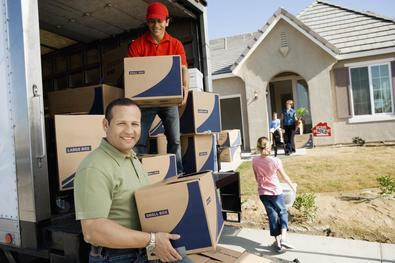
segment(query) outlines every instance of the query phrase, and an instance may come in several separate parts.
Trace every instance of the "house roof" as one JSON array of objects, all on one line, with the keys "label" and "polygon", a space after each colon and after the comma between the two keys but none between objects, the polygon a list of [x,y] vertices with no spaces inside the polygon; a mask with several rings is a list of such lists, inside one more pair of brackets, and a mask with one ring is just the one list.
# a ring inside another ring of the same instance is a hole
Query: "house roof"
[{"label": "house roof", "polygon": [[216,39],[210,41],[210,54],[211,60],[212,74],[220,74],[227,73],[231,72],[231,67],[240,56],[246,48],[249,43],[256,41],[259,35],[259,31],[254,33],[249,33],[228,37]]},{"label": "house roof", "polygon": [[378,15],[371,12],[363,12],[350,9],[321,0],[318,0],[304,10],[296,17],[280,7],[262,28],[258,32],[216,39],[210,41],[210,48],[212,68],[212,75],[224,74],[233,72],[253,51],[281,18],[286,20],[309,38],[320,46],[337,59],[340,60],[351,56],[356,57],[368,54],[371,50],[379,52],[386,49],[391,48],[391,52],[394,52],[395,42],[395,22],[393,19]]},{"label": "house roof", "polygon": [[385,48],[391,47],[395,47],[395,20],[370,12],[357,11],[321,0],[314,3],[299,14],[297,18],[319,35],[338,48],[341,54],[346,54]]}]

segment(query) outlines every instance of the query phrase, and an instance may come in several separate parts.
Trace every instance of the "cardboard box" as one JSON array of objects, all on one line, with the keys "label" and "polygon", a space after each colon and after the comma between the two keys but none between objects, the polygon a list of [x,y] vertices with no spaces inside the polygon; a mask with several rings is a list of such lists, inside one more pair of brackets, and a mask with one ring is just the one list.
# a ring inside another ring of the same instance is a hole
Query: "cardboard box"
[{"label": "cardboard box", "polygon": [[156,183],[174,176],[177,176],[177,172],[176,157],[174,154],[163,154],[161,155],[139,155],[139,158],[146,173],[147,173],[150,184]]},{"label": "cardboard box", "polygon": [[192,133],[202,133],[210,131],[213,132],[221,132],[220,104],[219,106],[219,95],[214,93],[202,92],[194,91],[190,91],[188,97],[186,105],[182,112],[180,114],[180,131],[185,134]]},{"label": "cardboard box", "polygon": [[157,115],[156,115],[153,121],[149,130],[149,136],[152,137],[157,136],[159,135],[164,134],[164,127],[162,122],[159,116]]},{"label": "cardboard box", "polygon": [[[211,172],[207,171],[199,173],[181,177],[174,177],[158,183],[144,187],[136,191],[135,196],[142,231],[147,232],[162,232],[175,234],[179,234],[182,238],[171,242],[174,248],[184,248],[187,254],[213,250],[215,249],[223,227],[223,221],[220,203]],[[153,259],[150,255],[148,259]]]},{"label": "cardboard box", "polygon": [[218,145],[221,147],[233,147],[237,146],[242,145],[241,134],[240,130],[238,129],[233,129],[231,130],[224,130],[220,132],[219,131],[218,140]]},{"label": "cardboard box", "polygon": [[102,138],[106,136],[102,126],[102,122],[104,117],[103,115],[55,115],[55,125],[57,156],[59,183],[59,189],[62,190],[72,189],[75,173],[82,160],[92,151],[99,146]]},{"label": "cardboard box", "polygon": [[219,246],[217,246],[216,251],[210,252],[205,252],[197,254],[187,256],[195,263],[265,263],[272,262],[271,260],[260,257],[249,253],[245,251],[241,252]]},{"label": "cardboard box", "polygon": [[190,68],[189,70],[188,68],[189,78],[189,89],[191,90],[202,91],[204,90],[203,79],[203,74],[196,68]]},{"label": "cardboard box", "polygon": [[150,137],[148,141],[148,153],[153,154],[167,154],[167,140],[165,135],[161,134],[158,135],[154,137]]},{"label": "cardboard box", "polygon": [[187,135],[181,135],[181,147],[183,168],[185,173],[192,173],[201,171],[205,170],[218,171],[216,140],[215,136],[212,134],[191,134]]},{"label": "cardboard box", "polygon": [[241,160],[241,147],[239,146],[235,146],[237,147],[233,147],[221,148],[221,150],[219,156],[220,161],[223,162],[231,162],[239,160]]},{"label": "cardboard box", "polygon": [[48,92],[48,107],[50,115],[59,114],[104,114],[108,104],[115,99],[123,97],[123,90],[119,88],[103,84],[97,85],[84,87]]},{"label": "cardboard box", "polygon": [[131,98],[139,104],[143,106],[162,106],[177,105],[181,104],[183,96],[181,66],[181,58],[178,56],[158,56],[140,57],[124,58],[125,97]]}]

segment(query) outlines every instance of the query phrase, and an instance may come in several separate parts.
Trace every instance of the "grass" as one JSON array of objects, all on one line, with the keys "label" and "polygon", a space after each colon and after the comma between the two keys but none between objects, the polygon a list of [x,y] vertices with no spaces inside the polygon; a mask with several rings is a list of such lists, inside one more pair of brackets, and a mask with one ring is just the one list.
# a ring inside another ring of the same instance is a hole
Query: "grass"
[{"label": "grass", "polygon": [[[379,187],[376,178],[380,176],[393,176],[395,173],[395,162],[392,160],[395,155],[395,147],[388,146],[386,147],[322,147],[306,150],[306,156],[293,156],[282,159],[286,171],[293,181],[298,183],[298,193],[311,192],[317,193],[322,192],[349,191],[367,188],[372,188]],[[240,171],[242,196],[257,195],[257,188],[254,175],[251,166],[251,162],[245,162],[236,170]]]}]

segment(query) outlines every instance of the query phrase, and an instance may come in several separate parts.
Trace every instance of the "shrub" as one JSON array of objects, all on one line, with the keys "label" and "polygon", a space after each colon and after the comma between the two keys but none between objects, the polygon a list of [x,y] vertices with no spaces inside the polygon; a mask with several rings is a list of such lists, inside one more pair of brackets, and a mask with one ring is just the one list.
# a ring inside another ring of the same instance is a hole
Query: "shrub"
[{"label": "shrub", "polygon": [[358,145],[359,146],[363,146],[365,144],[365,140],[361,139],[363,138],[357,137],[353,137],[352,141],[353,143]]},{"label": "shrub", "polygon": [[377,181],[379,184],[380,189],[382,190],[382,194],[391,194],[395,192],[395,179],[389,176],[379,176],[378,178],[377,176]]},{"label": "shrub", "polygon": [[315,202],[315,197],[314,193],[303,193],[299,195],[298,194],[293,205],[296,209],[300,211],[304,217],[311,221],[314,221],[317,215],[317,208]]}]

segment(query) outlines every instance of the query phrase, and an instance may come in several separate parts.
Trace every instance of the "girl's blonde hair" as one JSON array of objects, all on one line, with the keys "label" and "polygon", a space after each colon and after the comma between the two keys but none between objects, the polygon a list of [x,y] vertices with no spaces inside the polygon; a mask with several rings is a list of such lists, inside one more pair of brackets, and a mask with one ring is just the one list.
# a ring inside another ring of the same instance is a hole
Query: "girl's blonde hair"
[{"label": "girl's blonde hair", "polygon": [[270,142],[267,137],[260,137],[257,141],[257,150],[261,155],[265,156],[269,156],[271,153]]}]

